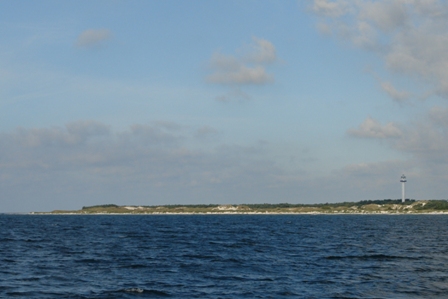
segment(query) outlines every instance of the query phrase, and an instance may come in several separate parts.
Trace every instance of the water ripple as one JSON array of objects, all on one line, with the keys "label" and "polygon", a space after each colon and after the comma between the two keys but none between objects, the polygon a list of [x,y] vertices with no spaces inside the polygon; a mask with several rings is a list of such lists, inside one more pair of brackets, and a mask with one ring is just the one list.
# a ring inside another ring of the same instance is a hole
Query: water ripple
[{"label": "water ripple", "polygon": [[280,215],[161,216],[72,216],[0,215],[0,297],[43,298],[228,298],[445,298],[448,291],[448,217],[441,215],[378,216],[356,215],[339,216],[335,215]]}]

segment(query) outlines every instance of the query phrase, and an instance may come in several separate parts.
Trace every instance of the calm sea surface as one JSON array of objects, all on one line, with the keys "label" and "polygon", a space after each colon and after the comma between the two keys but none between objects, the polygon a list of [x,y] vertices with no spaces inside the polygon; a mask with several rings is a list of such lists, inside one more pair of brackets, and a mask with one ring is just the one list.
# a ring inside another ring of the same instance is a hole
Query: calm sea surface
[{"label": "calm sea surface", "polygon": [[41,298],[395,298],[448,298],[448,215],[404,215],[390,216],[346,215],[243,215],[103,216],[0,215],[0,298]]}]

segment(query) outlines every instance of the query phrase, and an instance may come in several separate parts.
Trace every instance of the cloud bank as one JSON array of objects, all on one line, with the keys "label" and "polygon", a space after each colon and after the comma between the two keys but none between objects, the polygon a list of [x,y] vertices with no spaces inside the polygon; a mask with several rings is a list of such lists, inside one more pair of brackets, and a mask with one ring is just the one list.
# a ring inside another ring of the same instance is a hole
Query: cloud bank
[{"label": "cloud bank", "polygon": [[262,146],[248,146],[216,145],[211,150],[202,150],[186,145],[193,143],[209,142],[209,136],[216,134],[216,130],[210,127],[201,127],[194,129],[173,123],[159,122],[132,125],[125,131],[115,132],[107,125],[93,121],[79,121],[60,127],[38,128],[19,128],[9,133],[0,133],[0,176],[1,196],[5,199],[3,210],[7,207],[9,201],[23,201],[22,208],[41,210],[63,207],[79,208],[83,205],[108,202],[135,204],[201,203],[251,201],[268,196],[272,185],[279,183],[278,178],[285,177],[285,172],[271,160],[265,158],[265,151]]},{"label": "cloud bank", "polygon": [[80,121],[69,123],[62,127],[32,128],[19,128],[11,132],[0,134],[0,195],[2,199],[2,212],[41,211],[56,209],[77,209],[85,205],[104,204],[109,203],[146,205],[204,203],[238,203],[283,202],[304,203],[354,201],[367,199],[399,198],[399,176],[403,172],[407,174],[415,189],[410,192],[413,198],[444,198],[444,183],[448,178],[445,170],[448,165],[448,108],[433,108],[422,121],[416,122],[404,130],[401,125],[390,123],[384,125],[372,118],[367,118],[359,127],[348,132],[353,138],[368,138],[380,140],[395,150],[405,154],[406,159],[348,165],[323,176],[316,177],[300,166],[291,171],[276,163],[266,143],[239,145],[219,144],[215,129],[207,126],[194,128],[171,122],[154,122],[147,124],[135,124],[122,131],[114,131],[108,125],[94,121]]}]

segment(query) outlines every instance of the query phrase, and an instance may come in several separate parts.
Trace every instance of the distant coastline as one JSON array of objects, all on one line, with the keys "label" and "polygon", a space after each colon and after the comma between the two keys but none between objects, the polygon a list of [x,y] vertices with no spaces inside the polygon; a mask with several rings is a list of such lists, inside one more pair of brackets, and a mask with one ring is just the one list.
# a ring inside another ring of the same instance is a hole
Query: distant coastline
[{"label": "distant coastline", "polygon": [[41,215],[135,215],[292,215],[296,214],[307,215],[323,215],[327,214],[348,215],[359,215],[366,214],[373,215],[422,214],[448,214],[448,201],[444,200],[409,200],[403,203],[399,200],[384,199],[386,200],[373,200],[354,202],[315,204],[291,204],[287,203],[275,204],[257,204],[223,205],[214,204],[206,205],[169,205],[147,206],[134,206],[130,205],[120,206],[113,204],[99,205],[84,207],[79,210],[56,210],[49,212],[32,212],[28,214]]}]

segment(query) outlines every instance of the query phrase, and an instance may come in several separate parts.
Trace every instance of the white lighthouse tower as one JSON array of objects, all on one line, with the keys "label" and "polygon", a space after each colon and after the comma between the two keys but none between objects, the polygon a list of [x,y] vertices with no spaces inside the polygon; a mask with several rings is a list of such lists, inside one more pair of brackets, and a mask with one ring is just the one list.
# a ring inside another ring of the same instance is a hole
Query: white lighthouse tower
[{"label": "white lighthouse tower", "polygon": [[405,184],[407,180],[406,181],[406,176],[403,174],[401,177],[400,181],[402,184],[402,202],[405,202]]}]

